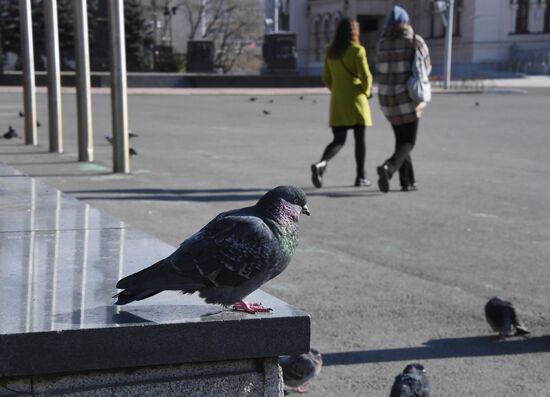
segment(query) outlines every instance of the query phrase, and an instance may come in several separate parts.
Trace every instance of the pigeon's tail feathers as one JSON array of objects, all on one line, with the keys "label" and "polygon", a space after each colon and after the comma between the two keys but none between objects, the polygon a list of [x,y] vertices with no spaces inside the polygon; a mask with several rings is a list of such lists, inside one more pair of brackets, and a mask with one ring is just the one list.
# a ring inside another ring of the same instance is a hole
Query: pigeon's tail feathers
[{"label": "pigeon's tail feathers", "polygon": [[518,318],[517,313],[515,308],[511,303],[510,305],[511,322],[515,329],[516,330],[514,335],[517,336],[525,335],[530,333],[530,331],[522,324]]},{"label": "pigeon's tail feathers", "polygon": [[519,323],[520,324],[515,325],[516,330],[515,335],[516,336],[518,336],[530,334],[530,332],[523,324]]},{"label": "pigeon's tail feathers", "polygon": [[161,290],[136,290],[126,289],[117,294],[112,297],[117,299],[114,305],[124,305],[137,300],[142,300],[162,292]]},{"label": "pigeon's tail feathers", "polygon": [[120,289],[133,290],[156,290],[160,291],[167,290],[182,290],[187,293],[195,291],[204,286],[196,275],[191,272],[185,272],[179,271],[171,264],[170,256],[136,273],[130,275],[118,281],[116,287]]}]

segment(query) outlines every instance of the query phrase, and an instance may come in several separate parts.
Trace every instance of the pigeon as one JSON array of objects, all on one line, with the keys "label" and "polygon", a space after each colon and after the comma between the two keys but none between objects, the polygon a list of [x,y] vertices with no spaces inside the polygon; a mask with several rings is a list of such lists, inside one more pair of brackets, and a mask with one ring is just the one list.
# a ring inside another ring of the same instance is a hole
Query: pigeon
[{"label": "pigeon", "polygon": [[38,126],[36,127],[41,127],[41,125],[40,121],[37,121],[36,125]]},{"label": "pigeon", "polygon": [[302,95],[298,97],[300,98],[298,99],[303,100],[304,98],[304,96]]},{"label": "pigeon", "polygon": [[486,319],[492,330],[499,333],[499,337],[503,339],[508,336],[517,336],[529,334],[530,332],[518,319],[516,310],[512,303],[504,300],[499,297],[493,297],[485,304],[485,313]]},{"label": "pigeon", "polygon": [[477,107],[481,105],[480,104],[477,100],[475,103],[476,108]]},{"label": "pigeon", "polygon": [[134,148],[130,147],[129,150],[129,155],[130,157],[135,156],[139,155],[138,154],[138,153]]},{"label": "pigeon", "polygon": [[274,99],[270,99],[268,102],[271,104],[274,103]]},{"label": "pigeon", "polygon": [[139,137],[139,135],[135,133],[133,133],[130,129],[128,132],[128,136],[131,140],[131,138],[135,138]]},{"label": "pigeon", "polygon": [[311,348],[309,352],[298,355],[286,356],[279,357],[279,364],[282,370],[284,384],[291,390],[301,393],[307,392],[307,386],[311,380],[317,376],[320,372],[322,364],[322,357],[318,350]]},{"label": "pigeon", "polygon": [[270,113],[271,112],[264,109],[263,112],[264,115],[269,115]]},{"label": "pigeon", "polygon": [[107,135],[104,136],[105,138],[108,142],[108,143],[112,144],[113,142],[113,138]]},{"label": "pigeon", "polygon": [[21,111],[20,110],[18,114],[19,116],[19,117],[23,118],[24,117],[24,113]]},{"label": "pigeon", "polygon": [[15,129],[10,125],[7,132],[4,133],[3,136],[6,139],[19,138],[19,135]]},{"label": "pigeon", "polygon": [[255,97],[251,97],[250,96],[249,101],[252,102],[256,101],[257,98]]},{"label": "pigeon", "polygon": [[413,363],[406,366],[402,373],[396,376],[390,393],[390,397],[429,397],[431,390],[430,383],[423,365],[417,363]]},{"label": "pigeon", "polygon": [[293,186],[279,186],[267,192],[254,206],[227,211],[220,214],[197,232],[183,241],[175,252],[147,268],[118,281],[116,287],[124,290],[115,295],[117,305],[124,305],[133,301],[145,299],[166,290],[179,290],[186,295],[198,291],[200,297],[210,304],[221,304],[225,308],[232,305],[233,310],[251,313],[271,311],[260,304],[245,302],[243,299],[262,285],[282,272],[288,265],[297,245],[298,223],[300,214],[310,215],[307,205],[307,197],[301,189]]}]

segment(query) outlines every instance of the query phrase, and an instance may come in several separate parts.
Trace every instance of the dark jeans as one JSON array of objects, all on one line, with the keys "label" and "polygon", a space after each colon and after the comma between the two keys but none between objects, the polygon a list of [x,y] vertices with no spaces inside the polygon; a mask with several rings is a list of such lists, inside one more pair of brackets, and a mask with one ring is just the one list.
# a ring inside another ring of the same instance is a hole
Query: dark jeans
[{"label": "dark jeans", "polygon": [[395,146],[395,151],[391,157],[383,163],[387,165],[390,178],[397,170],[399,173],[399,177],[401,186],[412,186],[415,182],[414,171],[410,154],[415,144],[419,120],[401,125],[392,125],[396,141]]},{"label": "dark jeans", "polygon": [[365,178],[365,171],[364,167],[366,154],[365,131],[365,126],[361,125],[354,125],[356,126],[342,127],[332,127],[332,130],[334,137],[333,141],[325,148],[321,161],[328,161],[334,157],[341,149],[345,143],[348,129],[354,129],[355,146],[356,176],[360,178]]}]

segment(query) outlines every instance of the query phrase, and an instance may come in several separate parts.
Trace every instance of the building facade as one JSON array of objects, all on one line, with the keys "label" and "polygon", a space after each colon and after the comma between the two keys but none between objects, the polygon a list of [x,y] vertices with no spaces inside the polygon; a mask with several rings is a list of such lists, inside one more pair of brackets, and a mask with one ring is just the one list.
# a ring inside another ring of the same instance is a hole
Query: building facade
[{"label": "building facade", "polygon": [[[550,74],[550,0],[455,0],[453,25],[452,72],[455,78],[487,77],[513,73]],[[382,31],[385,15],[395,3],[407,9],[415,31],[424,38],[429,46],[434,66],[433,76],[441,75],[444,54],[445,28],[442,16],[438,12],[438,5],[445,3],[427,0],[286,0],[289,30],[297,34],[298,63],[300,72],[306,74],[318,74],[321,69],[326,46],[330,41],[339,20],[349,16],[359,21],[361,32],[361,42],[365,46],[371,66],[375,61],[376,43]]]}]

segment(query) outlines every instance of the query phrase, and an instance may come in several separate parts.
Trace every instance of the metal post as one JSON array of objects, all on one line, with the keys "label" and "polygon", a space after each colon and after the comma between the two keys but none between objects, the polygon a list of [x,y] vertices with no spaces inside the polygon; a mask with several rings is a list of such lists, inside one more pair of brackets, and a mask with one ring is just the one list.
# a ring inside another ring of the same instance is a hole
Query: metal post
[{"label": "metal post", "polygon": [[452,47],[453,25],[453,18],[454,0],[447,0],[447,23],[445,40],[444,57],[444,89],[450,89],[451,71]]},{"label": "metal post", "polygon": [[32,145],[37,145],[36,107],[36,99],[35,76],[33,48],[32,18],[31,9],[31,0],[19,0],[21,40],[21,51],[23,71],[24,112],[25,122],[25,144]]},{"label": "metal post", "polygon": [[63,153],[62,127],[62,117],[60,71],[60,62],[58,32],[57,9],[57,0],[44,0],[44,9],[46,32],[46,41],[48,93],[49,131],[49,148],[50,152]]},{"label": "metal post", "polygon": [[274,19],[273,17],[274,25],[274,31],[276,34],[279,30],[279,6],[280,8],[279,0],[275,0],[274,3]]},{"label": "metal post", "polygon": [[116,173],[130,173],[129,154],[128,131],[128,119],[126,67],[125,46],[124,13],[124,9],[123,0],[109,0],[110,49],[111,59],[110,65],[111,73],[111,99],[113,131],[113,171]]},{"label": "metal post", "polygon": [[76,73],[77,103],[78,129],[78,143],[79,161],[93,161],[93,141],[92,118],[90,80],[89,47],[88,36],[87,9],[87,0],[74,0],[75,31]]}]

